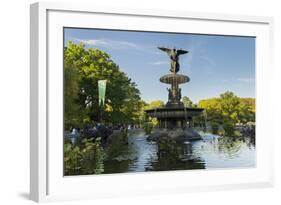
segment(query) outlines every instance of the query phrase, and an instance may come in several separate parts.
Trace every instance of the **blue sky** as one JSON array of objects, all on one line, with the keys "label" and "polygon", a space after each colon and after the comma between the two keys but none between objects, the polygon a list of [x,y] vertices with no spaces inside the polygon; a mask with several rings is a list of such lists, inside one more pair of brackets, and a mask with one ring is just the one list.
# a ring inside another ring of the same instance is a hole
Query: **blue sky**
[{"label": "blue sky", "polygon": [[180,69],[179,74],[184,74],[189,76],[190,82],[182,85],[182,96],[188,96],[192,101],[197,102],[202,99],[213,97],[217,97],[222,93],[226,91],[232,91],[237,95],[241,97],[255,97],[255,38],[251,37],[222,36],[210,35],[186,34],[146,32],[118,31],[90,29],[65,28],[64,36],[65,44],[69,41],[76,43],[84,43],[86,47],[98,48],[110,54],[113,61],[119,65],[121,70],[125,72],[133,81],[137,83],[138,87],[141,92],[141,97],[146,101],[150,101],[158,99],[166,101],[168,94],[166,90],[167,84],[160,83],[159,79],[161,76],[169,73],[170,62],[167,54],[157,49],[157,46],[174,47],[184,49],[190,52],[180,56]]}]

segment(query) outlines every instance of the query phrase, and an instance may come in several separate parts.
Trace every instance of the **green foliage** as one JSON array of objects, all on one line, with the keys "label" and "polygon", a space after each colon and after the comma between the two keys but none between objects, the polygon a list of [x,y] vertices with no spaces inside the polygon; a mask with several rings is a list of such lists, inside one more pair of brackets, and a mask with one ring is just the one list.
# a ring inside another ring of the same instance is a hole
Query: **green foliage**
[{"label": "green foliage", "polygon": [[220,99],[218,98],[212,98],[208,99],[199,101],[199,106],[200,108],[204,108],[206,111],[207,116],[207,120],[211,122],[222,123],[222,119],[221,116],[222,116],[221,112]]},{"label": "green foliage", "polygon": [[105,154],[103,148],[101,147],[100,138],[97,138],[95,142],[92,142],[92,139],[88,140],[86,138],[84,142],[83,142],[85,145],[81,152],[82,154],[81,166],[81,170],[83,174],[99,174],[103,173],[104,169],[103,160],[104,162]]},{"label": "green foliage", "polygon": [[101,50],[92,48],[86,49],[83,44],[76,45],[69,41],[67,45],[64,49],[64,75],[65,115],[65,128],[68,128],[72,126],[79,126],[79,127],[92,121],[100,121],[100,109],[98,105],[98,80],[102,80],[106,79],[107,83],[105,105],[103,111],[103,120],[107,123],[131,123],[139,120],[139,112],[143,104],[140,98],[140,93],[136,85],[125,73],[120,70],[119,66],[112,61],[109,54]]},{"label": "green foliage", "polygon": [[223,124],[223,127],[224,131],[223,135],[230,136],[234,136],[234,124],[228,122],[227,124],[227,122]]},{"label": "green foliage", "polygon": [[71,64],[65,61],[64,66],[64,119],[65,127],[68,128],[72,126],[76,127],[80,127],[80,126],[87,117],[77,102],[78,98],[79,90],[79,81],[81,77],[76,66]]},{"label": "green foliage", "polygon": [[190,107],[188,108],[195,107],[195,104],[191,101],[189,97],[185,96],[182,98],[182,101],[185,107]]},{"label": "green foliage", "polygon": [[239,116],[241,123],[254,122],[255,122],[255,110],[256,112],[255,99],[253,98],[240,98],[241,101],[239,106],[241,111]]},{"label": "green foliage", "polygon": [[212,133],[217,134],[218,134],[219,128],[219,124],[215,122],[211,122],[212,132]]},{"label": "green foliage", "polygon": [[239,115],[241,110],[240,109],[240,99],[231,92],[226,92],[220,95],[220,113],[222,114],[222,118],[224,121],[224,123],[232,123],[232,124],[240,122]]},{"label": "green foliage", "polygon": [[222,125],[226,135],[233,135],[234,131],[234,128],[237,123],[241,123],[254,122],[255,120],[255,99],[251,98],[239,98],[232,92],[228,91],[222,94],[221,94],[219,98],[212,98],[199,101],[199,107],[204,108],[207,114],[207,121],[211,122],[211,126],[213,127],[213,132],[216,133],[218,132],[218,125]]},{"label": "green foliage", "polygon": [[146,133],[146,134],[150,134],[153,128],[155,128],[157,126],[158,122],[156,118],[148,118],[145,113],[145,110],[159,108],[164,107],[164,102],[160,100],[156,100],[147,104],[144,102],[143,102],[139,115],[139,121],[142,126],[144,129]]},{"label": "green foliage", "polygon": [[146,134],[151,134],[151,133],[153,129],[154,128],[158,125],[158,121],[157,118],[153,118],[149,117],[150,118],[145,118],[145,121],[142,122],[143,128],[144,129]]},{"label": "green foliage", "polygon": [[145,106],[145,109],[151,109],[164,107],[165,103],[163,101],[159,100],[154,100],[156,101],[152,101]]},{"label": "green foliage", "polygon": [[74,146],[70,143],[66,143],[65,145],[64,143],[64,174],[67,175],[72,175],[79,174],[81,168],[80,164],[81,154],[80,149],[78,146]]},{"label": "green foliage", "polygon": [[100,174],[104,172],[103,162],[105,158],[104,150],[103,149],[100,142],[100,138],[97,138],[94,143],[92,139],[84,139],[81,146],[75,146],[70,143],[65,143],[64,146],[64,169],[65,175],[91,174]]}]

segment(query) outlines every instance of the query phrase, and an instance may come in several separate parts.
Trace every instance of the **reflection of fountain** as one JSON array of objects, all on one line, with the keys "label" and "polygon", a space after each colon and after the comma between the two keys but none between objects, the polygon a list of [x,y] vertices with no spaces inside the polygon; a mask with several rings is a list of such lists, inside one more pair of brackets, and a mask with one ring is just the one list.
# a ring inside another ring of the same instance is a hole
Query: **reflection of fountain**
[{"label": "reflection of fountain", "polygon": [[146,167],[147,172],[152,170],[155,171],[174,170],[195,169],[205,169],[205,164],[203,160],[201,158],[193,156],[192,147],[192,143],[184,144],[180,143],[180,144],[176,142],[170,138],[165,138],[160,140],[157,144],[158,149],[157,152],[157,160],[150,161],[150,165]]},{"label": "reflection of fountain", "polygon": [[[170,71],[173,73],[165,75],[160,78],[160,82],[168,84],[172,87],[167,88],[168,92],[168,101],[165,106],[166,107],[145,110],[146,114],[150,117],[155,117],[158,121],[158,131],[153,135],[160,135],[167,134],[173,137],[183,136],[184,138],[188,137],[188,139],[200,139],[200,135],[191,128],[192,117],[199,115],[204,109],[198,108],[193,108],[185,107],[181,100],[181,89],[179,85],[189,82],[190,80],[188,76],[180,74],[177,74],[180,66],[178,62],[178,57],[179,55],[187,53],[187,51],[181,50],[172,49],[164,48],[158,48],[168,53],[171,60],[171,67]],[[182,129],[176,129],[180,127]]]},{"label": "reflection of fountain", "polygon": [[[202,140],[194,141],[185,141],[182,143],[178,143],[170,137],[162,137],[159,142],[148,142],[143,132],[129,132],[128,146],[122,143],[112,143],[113,147],[108,147],[107,151],[107,156],[104,162],[104,173],[116,173],[148,171],[173,170],[205,169],[214,168],[252,167],[255,166],[255,146],[250,144],[250,138],[236,138],[222,137],[210,134],[205,134],[202,138]],[[118,137],[114,137],[113,140],[117,140],[119,142]]]},{"label": "reflection of fountain", "polygon": [[191,142],[187,141],[185,141],[183,147],[183,152],[184,156],[190,156],[192,153],[192,146]]}]

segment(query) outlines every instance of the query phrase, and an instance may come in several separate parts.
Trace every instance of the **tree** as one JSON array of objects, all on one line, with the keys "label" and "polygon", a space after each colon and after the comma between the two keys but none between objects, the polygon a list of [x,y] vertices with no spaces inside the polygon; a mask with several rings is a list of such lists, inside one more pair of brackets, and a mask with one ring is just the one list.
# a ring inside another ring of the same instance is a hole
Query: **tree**
[{"label": "tree", "polygon": [[136,89],[137,85],[133,82],[131,87],[128,87],[127,93],[128,97],[126,100],[126,103],[123,105],[122,110],[123,114],[124,112],[124,122],[131,123],[140,123],[140,117],[142,109],[145,105],[145,102],[141,100],[140,95],[140,93],[138,89]]},{"label": "tree", "polygon": [[194,106],[193,102],[188,98],[190,97],[184,96],[182,99],[182,101],[185,107],[194,107]]},{"label": "tree", "polygon": [[[76,123],[70,116],[78,116],[78,113],[83,113],[85,123],[89,123],[91,121],[100,121],[100,108],[98,104],[98,80],[107,80],[106,97],[103,112],[103,118],[106,123],[120,123],[134,121],[136,117],[136,114],[141,105],[140,93],[136,85],[125,73],[120,70],[119,66],[112,61],[109,54],[98,49],[88,48],[87,50],[83,44],[78,45],[68,41],[67,45],[64,49],[64,75],[69,75],[69,68],[75,68],[75,72],[69,77],[68,84],[64,88],[64,93],[73,93],[66,98],[65,104],[72,103],[65,107],[65,113],[70,113],[65,116],[66,127]],[[75,91],[71,91],[73,86],[68,86],[72,84],[75,85]]]},{"label": "tree", "polygon": [[199,101],[199,107],[204,108],[206,111],[208,121],[215,126],[219,125],[223,125],[226,132],[233,132],[234,127],[237,123],[241,123],[254,122],[255,120],[255,99],[251,98],[239,98],[232,92],[228,91],[222,94],[221,94],[219,98],[212,98]]},{"label": "tree", "polygon": [[154,100],[156,101],[152,101],[149,103],[144,103],[141,110],[140,117],[140,122],[146,133],[146,134],[150,134],[153,128],[157,126],[158,123],[157,118],[151,118],[146,116],[145,110],[153,109],[158,108],[164,107],[165,103],[163,101],[159,100]]},{"label": "tree", "polygon": [[251,122],[255,122],[255,112],[256,108],[255,103],[255,99],[253,98],[240,98],[240,109],[241,111],[239,117],[241,122],[244,123]]},{"label": "tree", "polygon": [[81,108],[77,103],[79,91],[79,86],[80,76],[78,72],[78,69],[72,64],[67,63],[69,62],[64,62],[64,115],[65,127],[68,127],[67,128],[72,126],[76,127],[80,127],[83,121],[84,121],[88,118],[87,117]]},{"label": "tree", "polygon": [[234,124],[240,122],[239,116],[240,112],[240,101],[239,97],[235,96],[233,92],[230,92],[228,91],[220,95],[220,111],[222,115],[223,121],[229,123]]},{"label": "tree", "polygon": [[152,101],[145,106],[145,109],[151,109],[164,107],[165,103],[163,101],[159,100],[154,100],[156,101]]},{"label": "tree", "polygon": [[207,118],[208,121],[213,122],[222,123],[221,107],[220,103],[220,99],[218,98],[209,98],[211,99],[200,100],[198,105],[200,108],[204,108],[206,110]]}]

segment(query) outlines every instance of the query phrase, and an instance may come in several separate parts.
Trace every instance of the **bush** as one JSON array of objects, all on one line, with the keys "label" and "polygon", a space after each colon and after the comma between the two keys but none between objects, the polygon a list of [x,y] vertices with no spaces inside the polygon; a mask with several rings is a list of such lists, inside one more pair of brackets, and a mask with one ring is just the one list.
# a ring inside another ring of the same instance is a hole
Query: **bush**
[{"label": "bush", "polygon": [[103,163],[105,156],[104,150],[103,149],[101,145],[100,138],[97,138],[93,143],[93,139],[84,139],[81,146],[75,146],[70,143],[67,142],[64,146],[64,174],[67,175],[94,174],[99,174],[103,173],[104,169]]}]

